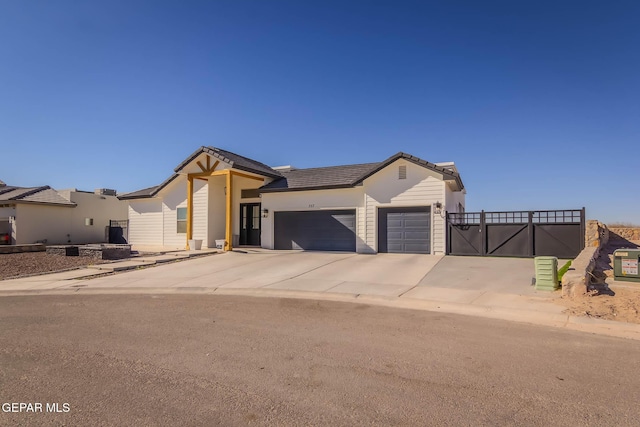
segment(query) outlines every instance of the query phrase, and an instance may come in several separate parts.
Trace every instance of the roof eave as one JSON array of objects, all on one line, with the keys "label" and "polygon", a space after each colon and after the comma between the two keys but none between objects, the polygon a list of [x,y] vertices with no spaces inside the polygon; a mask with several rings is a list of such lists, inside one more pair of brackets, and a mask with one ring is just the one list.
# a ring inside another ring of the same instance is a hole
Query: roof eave
[{"label": "roof eave", "polygon": [[65,207],[74,208],[78,205],[75,203],[61,203],[49,202],[35,201],[16,199],[11,199],[6,201],[0,201],[0,203],[20,204],[39,205],[56,206],[61,207]]},{"label": "roof eave", "polygon": [[150,195],[146,195],[128,196],[124,195],[122,196],[118,196],[116,197],[120,200],[128,200],[143,199],[151,198],[155,197]]},{"label": "roof eave", "polygon": [[258,189],[260,193],[274,193],[285,192],[306,191],[323,190],[340,189],[344,189],[353,188],[354,186],[350,184],[342,184],[338,185],[329,185],[309,187],[282,188],[264,189]]},{"label": "roof eave", "polygon": [[235,165],[235,163],[232,167],[232,169],[242,170],[256,175],[277,179],[282,178],[282,175],[269,174],[264,172],[260,172],[248,167],[246,167],[239,165]]}]

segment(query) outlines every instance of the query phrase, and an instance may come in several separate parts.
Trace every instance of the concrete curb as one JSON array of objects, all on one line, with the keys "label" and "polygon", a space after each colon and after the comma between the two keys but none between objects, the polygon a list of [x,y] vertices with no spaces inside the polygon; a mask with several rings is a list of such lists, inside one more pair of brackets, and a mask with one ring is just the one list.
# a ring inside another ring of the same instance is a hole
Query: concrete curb
[{"label": "concrete curb", "polygon": [[78,287],[37,290],[0,291],[0,296],[61,295],[175,295],[184,294],[221,295],[274,298],[285,298],[355,303],[406,309],[421,310],[487,318],[551,327],[636,340],[640,340],[640,324],[627,323],[598,319],[495,306],[486,306],[430,300],[357,294],[278,290],[279,289],[253,289],[189,287],[157,288],[94,288]]}]

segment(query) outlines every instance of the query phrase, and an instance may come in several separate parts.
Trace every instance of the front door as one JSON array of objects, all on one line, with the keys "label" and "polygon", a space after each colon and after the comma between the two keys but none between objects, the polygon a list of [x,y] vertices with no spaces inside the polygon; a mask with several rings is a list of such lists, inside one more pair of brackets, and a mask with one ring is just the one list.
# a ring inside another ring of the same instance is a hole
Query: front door
[{"label": "front door", "polygon": [[261,203],[246,203],[244,204],[240,204],[240,229],[239,244],[241,245],[260,246],[260,238],[261,230],[260,232],[261,220]]}]

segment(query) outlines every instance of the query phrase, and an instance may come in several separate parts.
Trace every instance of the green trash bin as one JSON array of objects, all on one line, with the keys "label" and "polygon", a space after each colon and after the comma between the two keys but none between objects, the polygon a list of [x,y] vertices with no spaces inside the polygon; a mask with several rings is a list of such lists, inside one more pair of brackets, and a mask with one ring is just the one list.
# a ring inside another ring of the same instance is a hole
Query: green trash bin
[{"label": "green trash bin", "polygon": [[559,288],[558,275],[558,260],[556,257],[544,256],[534,258],[535,273],[536,281],[536,290],[542,290],[553,291]]},{"label": "green trash bin", "polygon": [[618,249],[614,251],[614,258],[613,263],[615,280],[624,281],[631,281],[640,282],[639,266],[640,256],[640,249],[630,249]]}]

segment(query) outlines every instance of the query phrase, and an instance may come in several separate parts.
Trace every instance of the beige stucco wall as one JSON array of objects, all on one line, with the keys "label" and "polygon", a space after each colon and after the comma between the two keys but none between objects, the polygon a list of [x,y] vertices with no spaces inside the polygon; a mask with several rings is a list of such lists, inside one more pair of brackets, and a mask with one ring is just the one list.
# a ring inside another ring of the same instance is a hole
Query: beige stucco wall
[{"label": "beige stucco wall", "polygon": [[[69,210],[71,216],[69,224],[69,231],[71,242],[75,244],[98,243],[107,242],[106,229],[110,220],[123,220],[127,219],[127,203],[114,196],[104,196],[93,193],[67,190],[59,193],[76,204],[76,207]],[[85,225],[85,218],[93,218],[93,225]]]},{"label": "beige stucco wall", "polygon": [[15,225],[15,244],[28,244],[46,241],[47,244],[65,244],[71,242],[71,211],[74,207],[30,204],[16,204]]},{"label": "beige stucco wall", "polygon": [[[18,203],[15,208],[14,239],[16,244],[27,244],[46,240],[46,244],[72,244],[101,243],[107,241],[106,229],[111,219],[118,220],[127,219],[127,204],[113,196],[103,196],[92,193],[72,190],[63,190],[58,192],[69,201],[74,202],[77,206],[58,206],[39,204]],[[93,218],[93,225],[86,225],[85,218]]]}]

